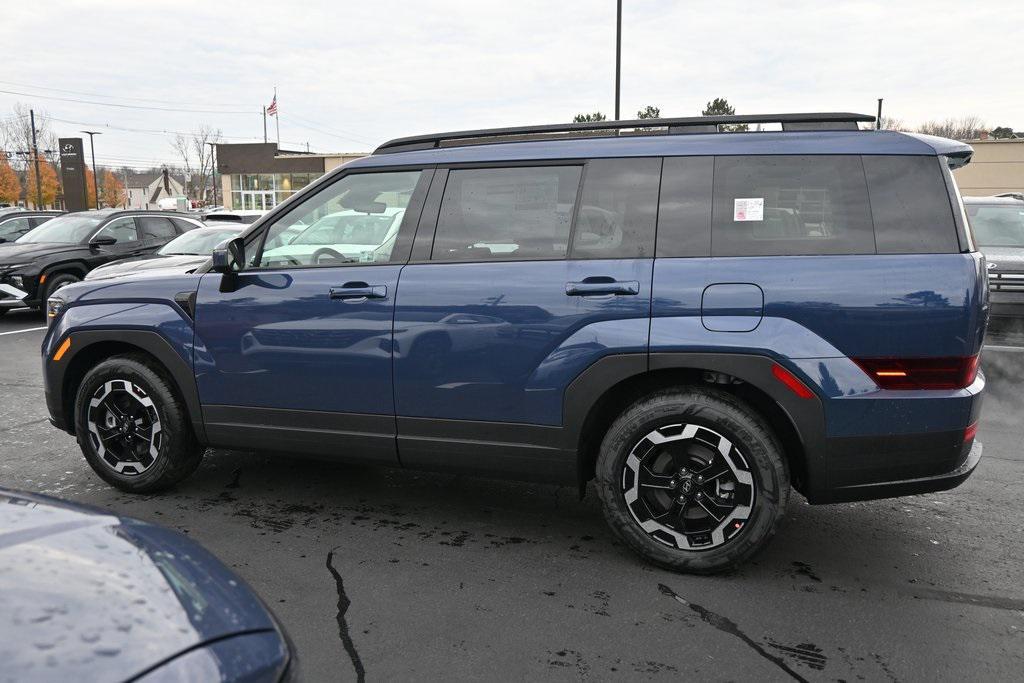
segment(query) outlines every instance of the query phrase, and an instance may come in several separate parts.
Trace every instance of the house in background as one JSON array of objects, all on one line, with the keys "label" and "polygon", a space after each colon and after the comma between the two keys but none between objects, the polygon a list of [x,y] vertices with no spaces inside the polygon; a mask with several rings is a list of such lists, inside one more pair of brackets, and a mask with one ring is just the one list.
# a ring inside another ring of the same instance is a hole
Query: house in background
[{"label": "house in background", "polygon": [[127,178],[126,186],[127,208],[138,209],[159,209],[158,201],[162,199],[182,197],[186,195],[182,181],[165,170],[163,172],[135,174]]}]

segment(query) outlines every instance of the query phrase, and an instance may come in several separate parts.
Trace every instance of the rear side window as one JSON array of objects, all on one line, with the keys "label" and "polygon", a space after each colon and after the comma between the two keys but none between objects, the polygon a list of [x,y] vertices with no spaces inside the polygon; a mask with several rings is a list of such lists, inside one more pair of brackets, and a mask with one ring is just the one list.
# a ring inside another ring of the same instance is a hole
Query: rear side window
[{"label": "rear side window", "polygon": [[864,156],[863,160],[868,186],[875,229],[878,253],[951,253],[960,251],[951,207],[938,158],[923,156]]},{"label": "rear side window", "polygon": [[654,248],[655,224],[657,216],[661,159],[635,158],[594,160],[588,163],[584,178],[580,206],[573,235],[570,258],[640,258],[653,256]]},{"label": "rear side window", "polygon": [[657,257],[696,257],[709,255],[711,242],[711,204],[714,157],[671,157],[664,160],[658,216]]},{"label": "rear side window", "polygon": [[170,220],[164,217],[144,216],[139,216],[138,221],[140,225],[142,234],[142,239],[162,239],[167,240],[177,236],[178,234]]},{"label": "rear side window", "polygon": [[178,230],[179,233],[187,232],[196,228],[196,225],[188,221],[182,219],[176,218],[169,219],[172,221]]},{"label": "rear side window", "polygon": [[522,167],[450,170],[442,201],[432,251],[432,260],[483,260],[494,259],[517,260],[563,258],[567,255],[572,213],[579,187],[581,168],[577,166]]},{"label": "rear side window", "polygon": [[863,168],[859,156],[716,156],[713,181],[712,256],[728,256],[847,254],[874,254],[875,246]]}]

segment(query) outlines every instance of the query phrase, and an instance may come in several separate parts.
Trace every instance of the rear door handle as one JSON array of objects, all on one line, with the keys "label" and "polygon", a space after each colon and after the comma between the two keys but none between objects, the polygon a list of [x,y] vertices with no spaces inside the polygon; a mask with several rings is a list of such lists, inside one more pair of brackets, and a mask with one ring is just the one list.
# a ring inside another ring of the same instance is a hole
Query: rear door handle
[{"label": "rear door handle", "polygon": [[630,295],[638,295],[640,290],[639,281],[616,281],[609,279],[588,278],[581,282],[570,282],[566,284],[566,295],[572,296]]},{"label": "rear door handle", "polygon": [[329,295],[331,299],[351,300],[358,299],[383,299],[387,297],[387,285],[368,285],[365,283],[347,283],[339,287],[331,287],[329,291]]}]

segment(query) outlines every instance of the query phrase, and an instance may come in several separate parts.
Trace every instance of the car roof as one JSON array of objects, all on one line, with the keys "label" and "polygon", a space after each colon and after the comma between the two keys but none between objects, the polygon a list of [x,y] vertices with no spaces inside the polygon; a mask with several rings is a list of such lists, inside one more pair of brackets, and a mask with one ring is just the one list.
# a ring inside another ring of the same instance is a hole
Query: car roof
[{"label": "car roof", "polygon": [[1024,205],[1024,200],[1019,199],[1012,197],[986,196],[962,196],[963,204],[980,205],[992,205],[1019,206]]}]

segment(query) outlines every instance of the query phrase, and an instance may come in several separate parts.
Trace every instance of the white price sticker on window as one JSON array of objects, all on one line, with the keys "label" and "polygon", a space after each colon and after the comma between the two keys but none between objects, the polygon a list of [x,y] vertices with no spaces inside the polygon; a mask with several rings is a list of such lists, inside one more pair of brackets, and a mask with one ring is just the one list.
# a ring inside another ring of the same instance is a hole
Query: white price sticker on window
[{"label": "white price sticker on window", "polygon": [[734,221],[764,221],[764,198],[734,198]]}]

